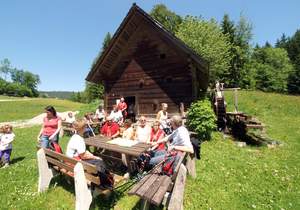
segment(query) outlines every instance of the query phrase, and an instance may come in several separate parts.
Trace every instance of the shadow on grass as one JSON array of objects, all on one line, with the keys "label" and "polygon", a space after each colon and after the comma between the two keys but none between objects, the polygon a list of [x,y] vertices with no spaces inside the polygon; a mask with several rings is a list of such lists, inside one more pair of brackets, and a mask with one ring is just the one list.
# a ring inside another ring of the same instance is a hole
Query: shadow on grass
[{"label": "shadow on grass", "polygon": [[[143,202],[141,201],[143,200],[138,200],[140,201],[136,203],[136,205],[131,209],[134,210],[138,210],[142,209]],[[156,206],[152,204],[150,204],[149,209],[152,210],[160,210],[164,209],[162,205],[160,206]]]},{"label": "shadow on grass", "polygon": [[113,190],[109,196],[105,195],[100,195],[93,199],[90,210],[91,209],[97,209],[101,210],[112,209],[120,199],[124,196],[126,196],[127,191],[131,188],[134,183],[133,183],[129,181],[117,187]]},{"label": "shadow on grass", "polygon": [[16,163],[25,159],[25,158],[23,155],[22,157],[18,157],[13,159],[10,161],[10,165],[12,165]]},{"label": "shadow on grass", "polygon": [[[103,195],[101,194],[93,198],[90,208],[90,209],[95,210],[97,209],[102,210],[113,209],[114,207],[117,203],[122,197],[127,195],[128,190],[134,185],[134,182],[130,181],[127,182],[117,187],[108,195]],[[57,186],[59,186],[63,188],[74,195],[74,203],[75,201],[75,192],[74,179],[70,177],[63,175],[57,175],[51,180],[49,188],[53,188]],[[140,202],[132,209],[140,209]],[[156,209],[162,209],[160,208],[153,208]]]}]

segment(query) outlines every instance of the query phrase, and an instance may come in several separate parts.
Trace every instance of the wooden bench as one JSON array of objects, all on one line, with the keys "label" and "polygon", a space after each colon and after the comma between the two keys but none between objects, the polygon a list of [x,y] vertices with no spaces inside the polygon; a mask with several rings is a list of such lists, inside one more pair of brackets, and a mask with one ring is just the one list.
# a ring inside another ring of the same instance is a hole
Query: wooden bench
[{"label": "wooden bench", "polygon": [[[39,175],[38,192],[42,192],[46,190],[49,186],[51,179],[57,174],[61,173],[74,178],[76,199],[76,209],[84,210],[88,210],[90,205],[92,201],[92,195],[95,194],[89,186],[93,183],[97,186],[101,185],[100,184],[100,178],[96,175],[97,171],[95,166],[86,162],[82,161],[78,161],[65,155],[61,154],[45,148],[40,148],[37,153]],[[124,177],[114,174],[115,184],[116,185],[122,181]],[[103,190],[103,193],[110,190]]]},{"label": "wooden bench", "polygon": [[66,134],[70,136],[74,133],[74,129],[72,125],[73,124],[68,122],[62,121],[62,129],[64,134]]},{"label": "wooden bench", "polygon": [[130,195],[135,195],[139,196],[142,200],[142,204],[141,209],[148,209],[151,203],[157,206],[162,204],[168,207],[166,208],[169,209],[176,210],[183,209],[183,203],[184,189],[187,171],[194,177],[196,176],[195,165],[195,159],[192,155],[184,153],[179,159],[173,174],[172,176],[163,175],[159,172],[161,172],[161,165],[159,165],[154,168],[144,177],[137,183],[133,187],[128,193]]}]

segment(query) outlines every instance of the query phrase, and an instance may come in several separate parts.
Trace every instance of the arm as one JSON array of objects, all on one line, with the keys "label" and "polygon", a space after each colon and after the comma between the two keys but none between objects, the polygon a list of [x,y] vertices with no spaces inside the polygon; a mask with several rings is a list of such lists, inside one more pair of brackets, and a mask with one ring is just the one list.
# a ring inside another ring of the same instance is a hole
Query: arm
[{"label": "arm", "polygon": [[115,134],[110,137],[112,138],[116,138],[118,135],[119,137],[120,131],[118,130]]},{"label": "arm", "polygon": [[160,111],[157,113],[156,120],[160,120]]},{"label": "arm", "polygon": [[187,152],[193,154],[194,152],[193,148],[192,147],[184,146],[169,146],[168,150],[174,150],[172,149],[179,151]]},{"label": "arm", "polygon": [[85,153],[79,154],[79,155],[82,160],[95,159],[101,159],[99,157],[95,156],[91,153],[88,151],[83,152]]},{"label": "arm", "polygon": [[157,144],[167,142],[171,136],[172,134],[169,135],[160,139],[156,142]]},{"label": "arm", "polygon": [[42,134],[44,126],[42,124],[42,126],[39,133],[37,137],[37,140],[39,143],[40,139],[40,138]]},{"label": "arm", "polygon": [[57,130],[48,138],[51,140],[60,132],[62,125],[62,121],[60,120],[62,119],[58,120],[58,125]]}]

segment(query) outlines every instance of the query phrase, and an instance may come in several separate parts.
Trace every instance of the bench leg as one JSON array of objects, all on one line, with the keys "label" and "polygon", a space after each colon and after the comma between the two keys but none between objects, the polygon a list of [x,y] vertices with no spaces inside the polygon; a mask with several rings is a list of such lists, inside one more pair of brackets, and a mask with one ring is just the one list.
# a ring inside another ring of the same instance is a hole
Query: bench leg
[{"label": "bench leg", "polygon": [[127,155],[122,153],[121,155],[122,163],[126,166],[128,167],[128,172],[131,173],[133,171],[132,167],[130,163],[130,157]]},{"label": "bench leg", "polygon": [[75,188],[76,200],[76,210],[89,210],[90,205],[92,201],[92,194],[88,187],[82,164],[78,162],[75,166],[74,169]]},{"label": "bench leg", "polygon": [[53,172],[50,168],[49,170],[48,162],[47,162],[45,154],[43,149],[39,149],[37,153],[38,168],[39,174],[38,192],[42,192],[46,190],[49,186],[51,180],[53,176]]},{"label": "bench leg", "polygon": [[150,206],[150,203],[148,201],[143,199],[141,205],[141,210],[148,210]]},{"label": "bench leg", "polygon": [[192,154],[193,155],[188,155],[186,165],[187,170],[189,174],[189,176],[190,174],[192,178],[196,178],[196,169],[195,164],[196,164],[195,160],[195,156]]},{"label": "bench leg", "polygon": [[171,196],[168,208],[166,209],[171,210],[183,210],[183,203],[184,191],[186,176],[187,171],[186,167],[182,164],[181,164],[179,169],[178,174],[176,178],[173,190]]}]

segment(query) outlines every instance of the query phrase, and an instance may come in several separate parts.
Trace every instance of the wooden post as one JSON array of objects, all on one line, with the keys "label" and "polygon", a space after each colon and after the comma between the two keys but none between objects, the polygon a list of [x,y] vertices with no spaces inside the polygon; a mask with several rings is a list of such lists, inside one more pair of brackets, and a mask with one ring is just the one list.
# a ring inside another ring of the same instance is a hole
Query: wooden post
[{"label": "wooden post", "polygon": [[190,176],[191,174],[191,177],[195,179],[196,178],[196,174],[195,159],[195,155],[193,154],[188,154],[187,157],[186,167],[189,174]]},{"label": "wooden post", "polygon": [[185,166],[182,163],[178,172],[177,178],[176,178],[172,194],[170,200],[169,205],[167,209],[170,210],[183,210],[183,200],[185,183],[187,170]]},{"label": "wooden post", "polygon": [[238,112],[238,97],[237,93],[238,89],[236,88],[234,88],[234,100],[235,112]]},{"label": "wooden post", "polygon": [[76,200],[76,204],[75,209],[78,210],[89,210],[90,205],[92,201],[92,194],[90,190],[88,189],[87,182],[84,172],[83,165],[79,162],[75,165],[74,170],[75,190]]},{"label": "wooden post", "polygon": [[38,192],[42,192],[46,190],[49,186],[51,180],[53,176],[53,172],[50,168],[49,170],[48,162],[47,162],[44,150],[42,148],[38,150],[37,155],[38,167],[39,175],[38,188]]}]

